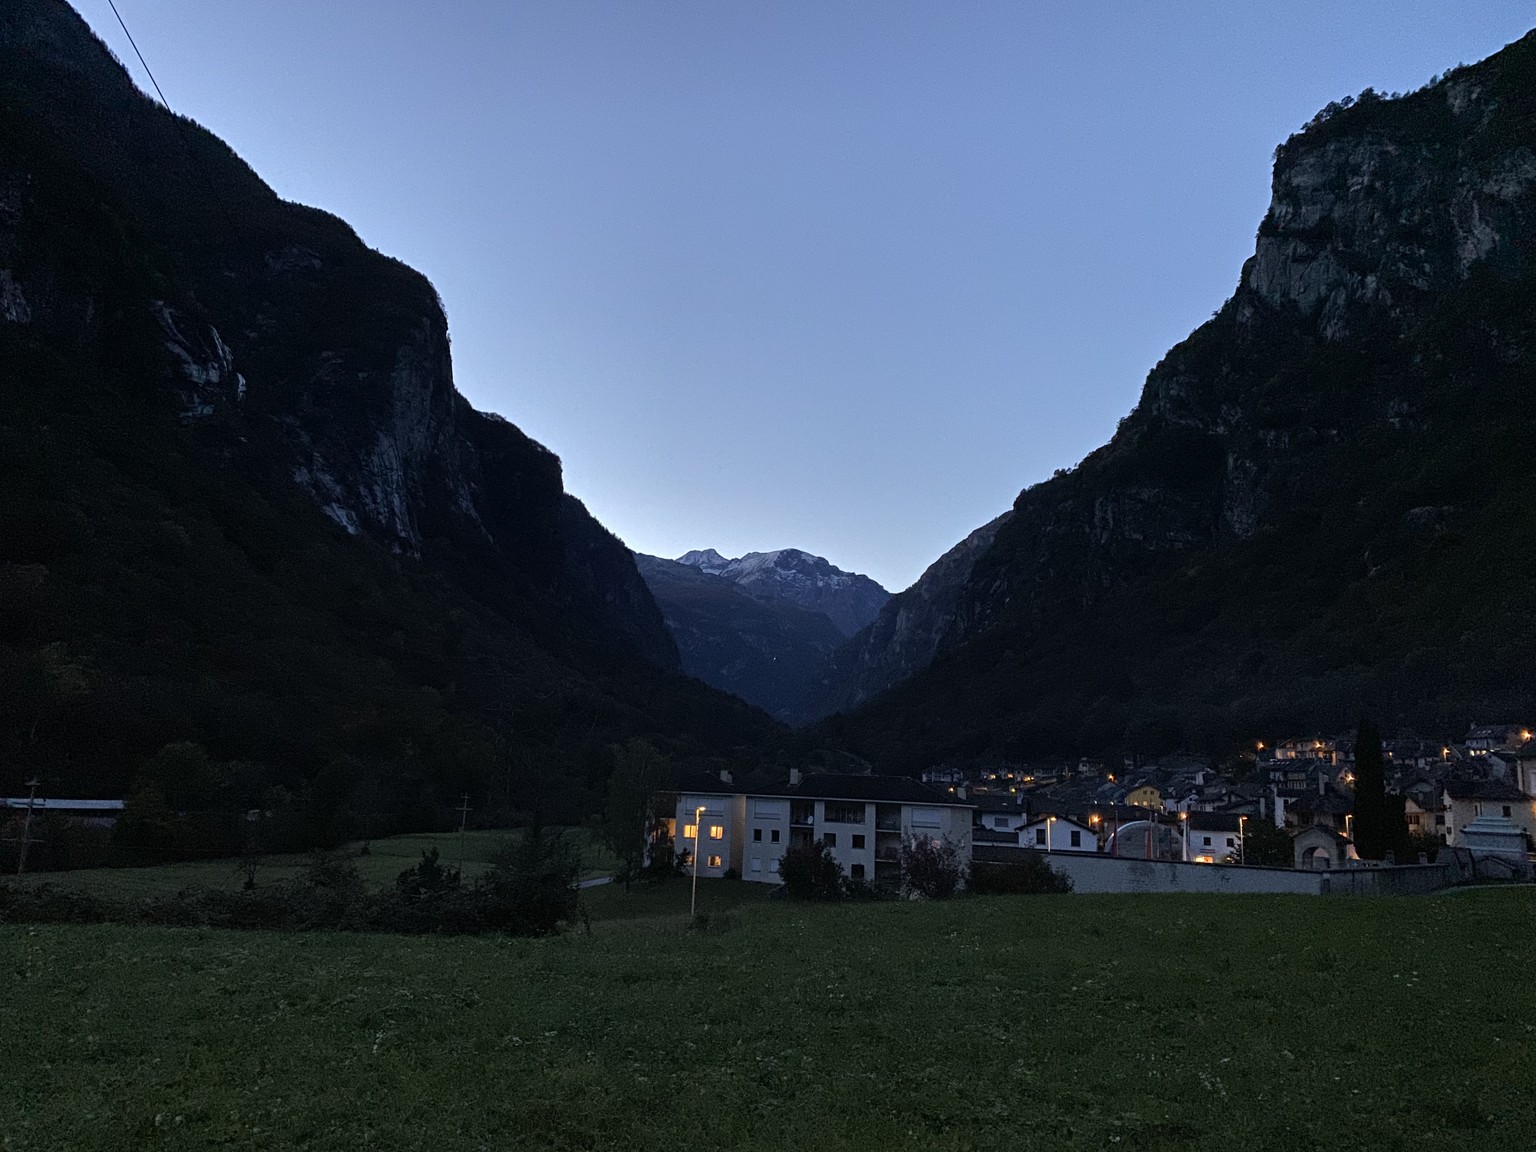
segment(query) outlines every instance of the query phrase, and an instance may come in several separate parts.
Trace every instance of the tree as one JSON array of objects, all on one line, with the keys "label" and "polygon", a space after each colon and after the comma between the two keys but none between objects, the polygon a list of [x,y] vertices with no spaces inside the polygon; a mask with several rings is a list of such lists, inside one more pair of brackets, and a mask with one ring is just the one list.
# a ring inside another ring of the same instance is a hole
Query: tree
[{"label": "tree", "polygon": [[837,900],[844,895],[844,878],[841,865],[825,842],[811,842],[791,846],[780,860],[779,874],[787,892],[792,898],[812,900]]},{"label": "tree", "polygon": [[1361,859],[1380,860],[1393,845],[1388,826],[1383,759],[1380,734],[1375,724],[1367,719],[1362,719],[1357,732],[1356,749],[1354,813],[1353,827],[1356,850]]},{"label": "tree", "polygon": [[627,885],[643,869],[649,851],[665,834],[664,814],[656,809],[657,796],[676,783],[672,764],[647,741],[635,738],[616,750],[613,769],[609,777],[604,807],[596,823],[597,835],[620,862],[619,875]]},{"label": "tree", "polygon": [[903,842],[900,852],[902,893],[906,896],[939,899],[950,897],[965,883],[967,869],[958,849],[949,839],[935,839],[923,836],[915,836]]},{"label": "tree", "polygon": [[1292,839],[1285,831],[1266,819],[1251,819],[1245,823],[1242,857],[1243,862],[1250,865],[1272,867],[1292,867],[1294,863],[1294,853]]}]

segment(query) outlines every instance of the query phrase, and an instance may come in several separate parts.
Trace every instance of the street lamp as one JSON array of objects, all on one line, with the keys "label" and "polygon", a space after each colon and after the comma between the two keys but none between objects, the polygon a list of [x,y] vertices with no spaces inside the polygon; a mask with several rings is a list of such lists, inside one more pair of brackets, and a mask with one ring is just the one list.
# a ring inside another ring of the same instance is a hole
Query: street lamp
[{"label": "street lamp", "polygon": [[702,815],[705,810],[705,806],[700,806],[695,809],[694,836],[694,852],[691,901],[690,906],[690,920],[696,915],[696,903],[699,857],[699,840],[701,828]]},{"label": "street lamp", "polygon": [[1181,811],[1180,816],[1183,833],[1183,862],[1189,862],[1188,815],[1188,811]]},{"label": "street lamp", "polygon": [[1054,816],[1047,816],[1047,854],[1051,853],[1052,847],[1053,832],[1052,828],[1055,818]]},{"label": "street lamp", "polygon": [[1240,815],[1239,820],[1240,827],[1239,844],[1239,863],[1245,865],[1246,861],[1245,826],[1247,815]]}]

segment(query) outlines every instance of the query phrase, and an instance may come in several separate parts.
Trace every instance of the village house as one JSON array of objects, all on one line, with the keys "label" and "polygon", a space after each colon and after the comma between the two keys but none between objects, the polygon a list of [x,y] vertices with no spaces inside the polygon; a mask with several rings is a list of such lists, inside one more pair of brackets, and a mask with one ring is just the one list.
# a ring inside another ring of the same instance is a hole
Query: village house
[{"label": "village house", "polygon": [[1236,861],[1241,855],[1241,840],[1243,817],[1237,814],[1196,812],[1188,814],[1181,822],[1185,848],[1184,857],[1186,861],[1201,863],[1219,863],[1231,858]]},{"label": "village house", "polygon": [[698,876],[720,878],[732,873],[747,881],[779,884],[779,861],[791,845],[822,843],[829,848],[849,879],[893,886],[899,881],[901,843],[920,838],[951,842],[968,863],[972,844],[972,805],[911,778],[874,775],[793,772],[782,785],[750,790],[733,784],[730,773],[684,780],[677,793],[674,845],[679,855],[697,850]]},{"label": "village house", "polygon": [[1499,816],[1508,820],[1529,839],[1536,835],[1536,801],[1505,780],[1449,780],[1444,783],[1444,803],[1446,811],[1445,840],[1454,846],[1465,846],[1460,832],[1479,817],[1485,815]]},{"label": "village house", "polygon": [[1044,852],[1082,852],[1093,853],[1099,851],[1098,832],[1088,824],[1063,816],[1046,816],[1025,824],[1017,833],[1017,846]]}]

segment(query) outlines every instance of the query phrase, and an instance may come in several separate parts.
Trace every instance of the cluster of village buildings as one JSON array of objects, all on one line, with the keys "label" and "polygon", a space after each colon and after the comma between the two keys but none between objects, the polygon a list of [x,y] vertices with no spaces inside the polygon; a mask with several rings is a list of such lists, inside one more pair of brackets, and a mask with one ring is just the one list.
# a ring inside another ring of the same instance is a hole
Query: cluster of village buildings
[{"label": "cluster of village buildings", "polygon": [[[949,841],[968,859],[978,848],[1056,853],[1091,853],[1207,864],[1245,864],[1245,846],[1259,823],[1289,834],[1293,868],[1339,869],[1360,863],[1353,844],[1355,746],[1352,734],[1257,745],[1243,773],[1224,773],[1203,760],[1173,755],[1151,763],[996,764],[981,768],[936,767],[918,779],[873,775],[793,772],[772,787],[737,786],[727,773],[682,782],[668,830],[678,851],[696,855],[699,874],[778,884],[778,861],[793,844],[825,844],[851,878],[879,884],[897,880],[903,840],[924,837]],[[1401,797],[1410,836],[1425,849],[1445,845],[1525,863],[1536,839],[1536,740],[1524,724],[1475,725],[1459,743],[1443,743],[1407,737],[1383,740],[1387,792]]]}]

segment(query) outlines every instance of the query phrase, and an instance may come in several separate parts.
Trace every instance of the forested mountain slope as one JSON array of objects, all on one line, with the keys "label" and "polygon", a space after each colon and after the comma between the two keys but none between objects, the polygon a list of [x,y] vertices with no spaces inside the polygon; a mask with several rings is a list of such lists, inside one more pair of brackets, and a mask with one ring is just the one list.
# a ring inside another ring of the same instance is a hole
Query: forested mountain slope
[{"label": "forested mountain slope", "polygon": [[629,552],[563,490],[559,459],[499,417],[475,412],[454,388],[445,316],[431,285],[415,271],[366,247],[342,220],[280,199],[217,138],[145,97],[77,15],[59,0],[10,0],[0,11],[0,611],[0,785],[9,794],[34,772],[52,793],[122,795],[145,758],[170,741],[195,741],[243,781],[249,807],[274,788],[402,816],[465,790],[513,804],[557,792],[569,809],[601,787],[612,741],[646,734],[683,759],[744,755],[777,732],[769,718],[678,674],[676,648]]},{"label": "forested mountain slope", "polygon": [[1536,419],[1536,34],[1400,99],[1370,93],[1332,106],[1276,151],[1272,202],[1232,299],[1150,372],[1141,399],[1109,443],[1073,470],[1026,490],[966,578],[931,666],[820,731],[859,754],[914,768],[944,757],[1223,746],[1293,728],[1348,724],[1365,708],[1391,723],[1431,728],[1526,709],[1536,692]]}]

